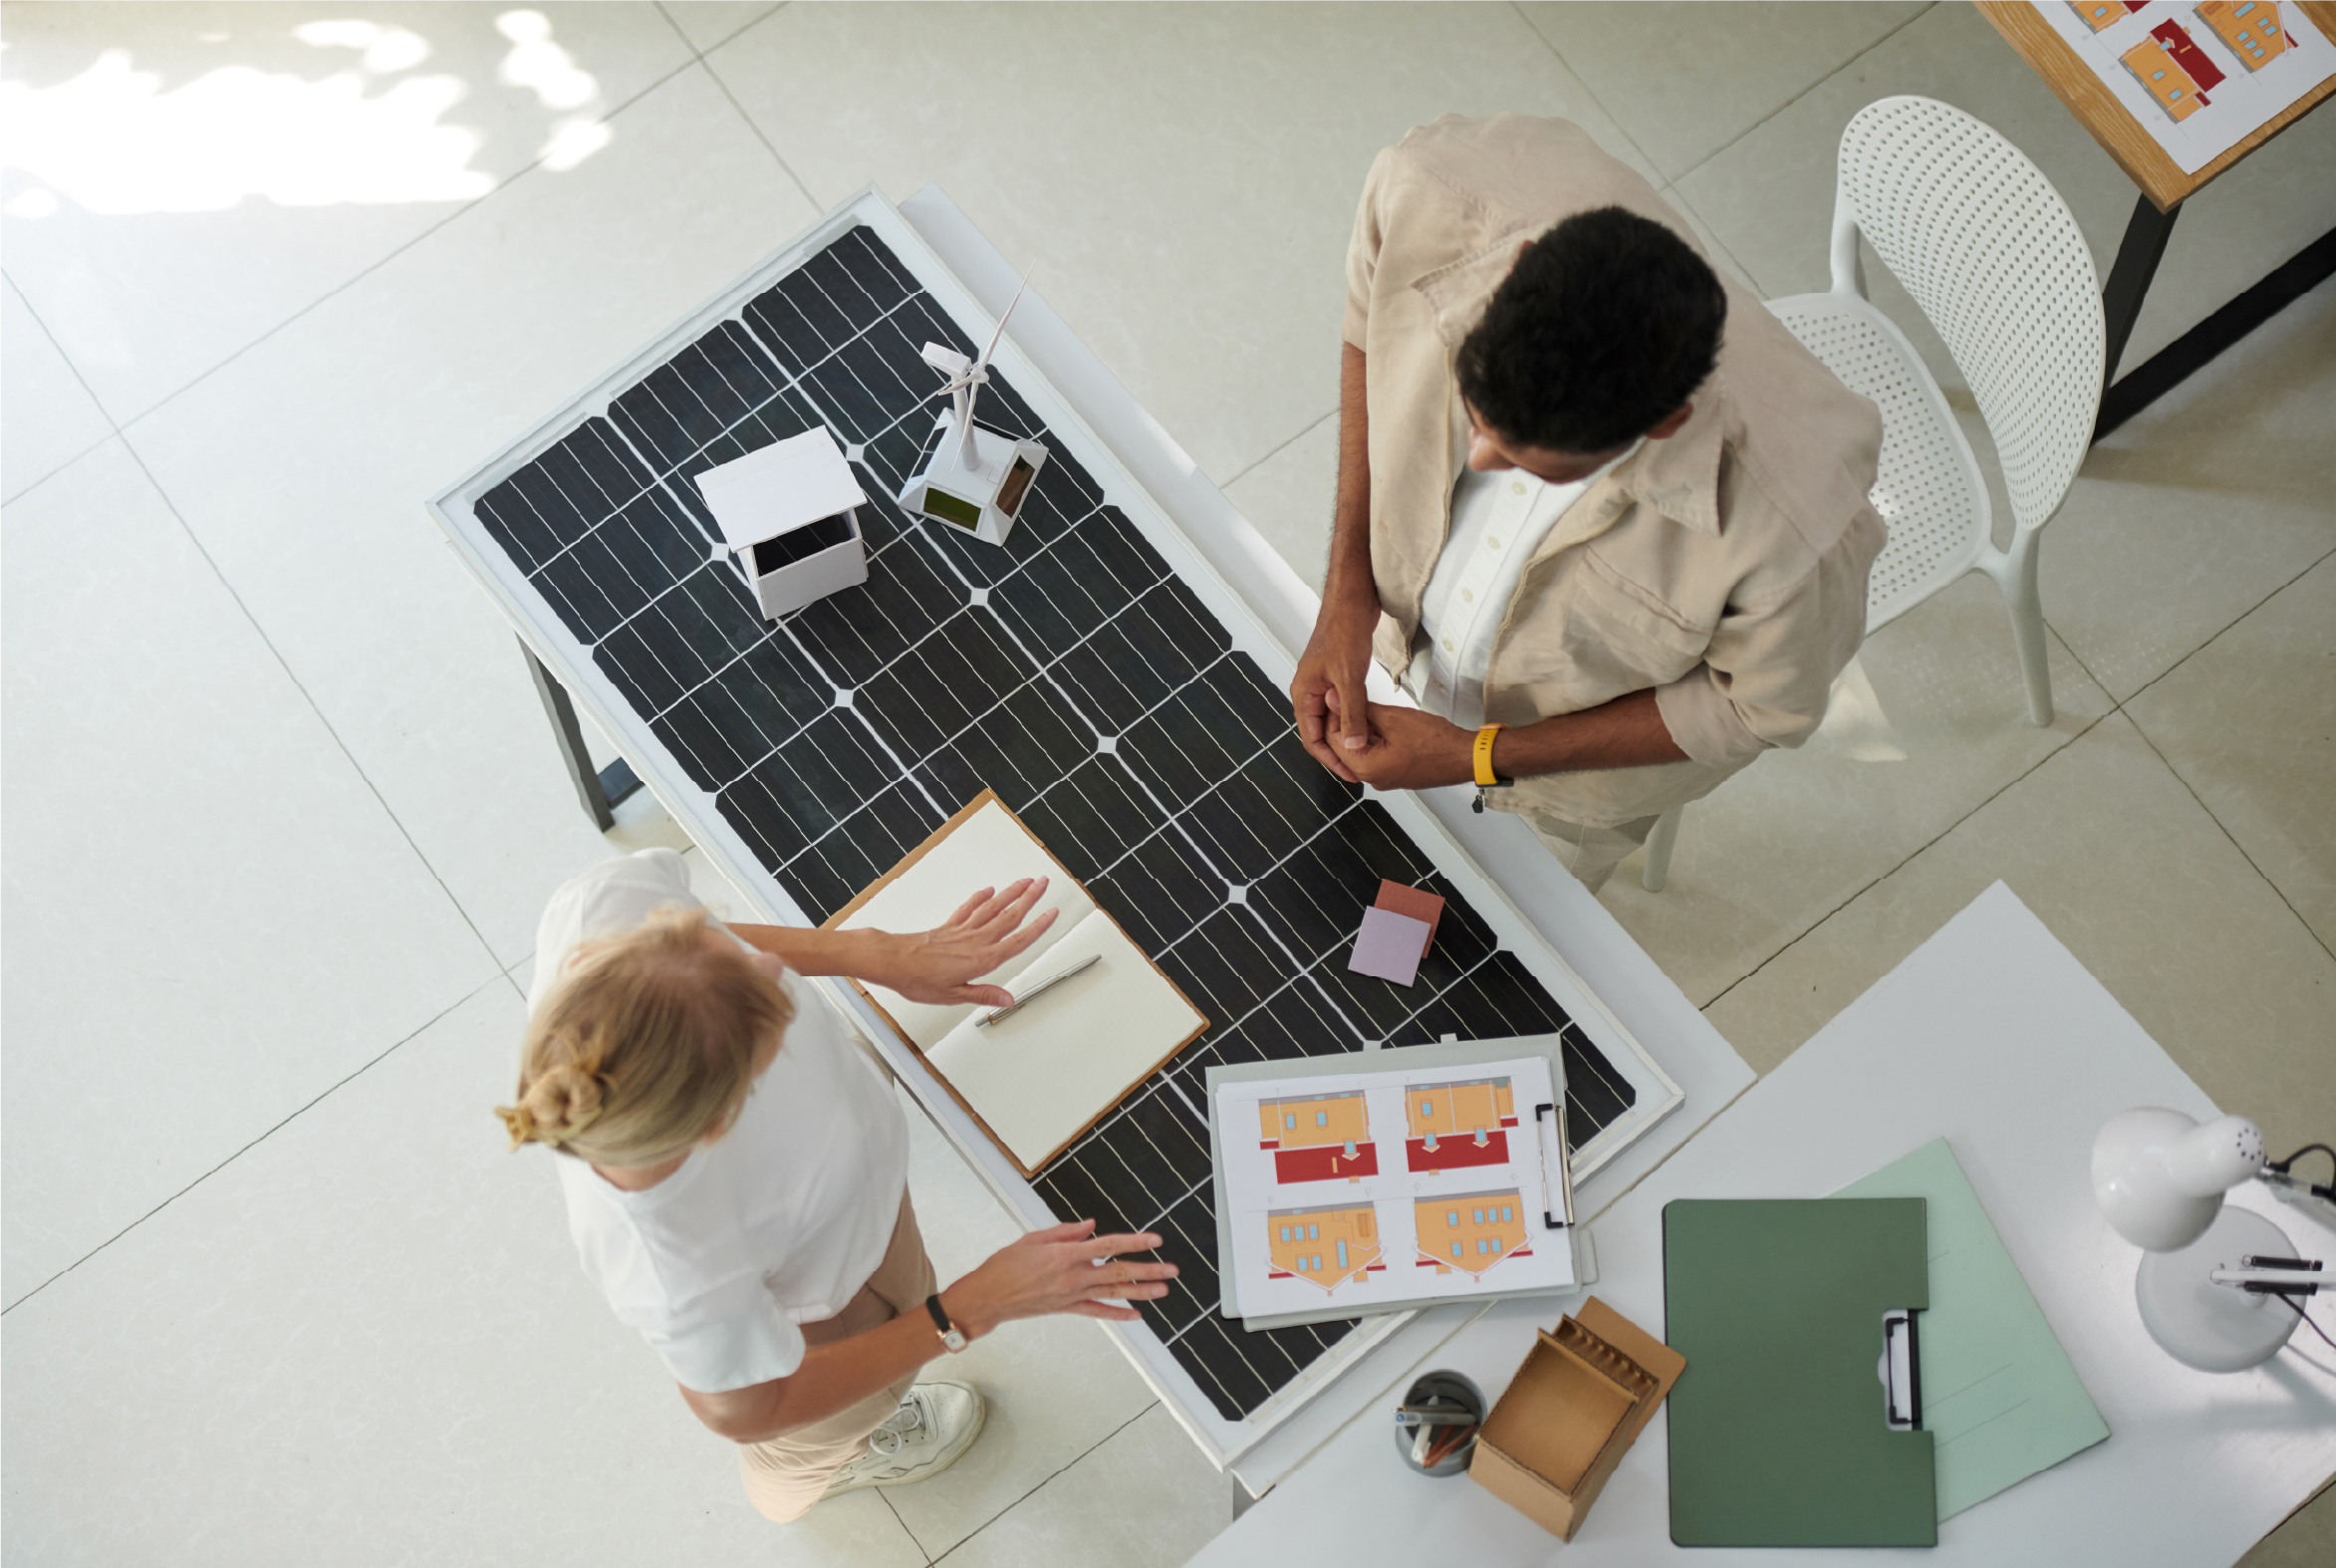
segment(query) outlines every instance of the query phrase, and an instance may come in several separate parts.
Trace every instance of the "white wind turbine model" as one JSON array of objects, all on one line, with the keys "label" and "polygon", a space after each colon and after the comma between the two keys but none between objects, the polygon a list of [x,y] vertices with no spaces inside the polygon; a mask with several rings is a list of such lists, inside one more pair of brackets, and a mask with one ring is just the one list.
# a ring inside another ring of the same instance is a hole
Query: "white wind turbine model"
[{"label": "white wind turbine model", "polygon": [[986,347],[975,361],[941,343],[926,343],[920,357],[947,378],[940,392],[952,404],[938,418],[939,437],[925,466],[908,482],[898,498],[902,506],[994,544],[1002,544],[1049,453],[1036,441],[1017,440],[979,426],[972,415],[979,389],[989,381],[988,365],[1023,290],[1019,287]]}]

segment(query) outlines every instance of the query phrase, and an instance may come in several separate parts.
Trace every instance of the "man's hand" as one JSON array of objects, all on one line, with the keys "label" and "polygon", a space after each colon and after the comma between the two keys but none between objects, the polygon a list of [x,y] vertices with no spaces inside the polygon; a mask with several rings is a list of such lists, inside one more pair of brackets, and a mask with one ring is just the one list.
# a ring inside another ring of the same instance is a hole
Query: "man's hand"
[{"label": "man's hand", "polygon": [[1174,1264],[1117,1261],[1122,1254],[1156,1249],[1162,1243],[1159,1234],[1095,1235],[1096,1222],[1090,1218],[1031,1232],[1003,1248],[942,1293],[942,1308],[970,1339],[979,1338],[1003,1322],[1058,1313],[1078,1314],[1112,1321],[1139,1321],[1139,1314],[1119,1301],[1159,1299],[1177,1272]]},{"label": "man's hand", "polygon": [[[1310,754],[1341,779],[1355,783],[1360,776],[1351,765],[1359,754],[1369,751],[1374,741],[1365,683],[1369,665],[1371,641],[1380,613],[1376,599],[1352,604],[1325,599],[1313,634],[1298,662],[1291,692],[1299,737]],[[1352,715],[1352,722],[1342,721],[1342,715]]]},{"label": "man's hand", "polygon": [[1021,880],[1002,890],[984,889],[973,895],[943,925],[923,932],[888,936],[871,971],[860,976],[891,988],[910,1001],[939,1005],[968,1003],[996,1007],[1010,1006],[1014,998],[1005,987],[970,983],[1022,952],[1055,921],[1060,911],[1052,911],[1024,924],[1025,916],[1046,890],[1049,879]]},{"label": "man's hand", "polygon": [[[1415,708],[1370,703],[1368,715],[1375,742],[1365,749],[1341,752],[1359,780],[1381,790],[1418,790],[1473,781],[1472,748],[1474,733]],[[1333,703],[1343,699],[1333,692]]]}]

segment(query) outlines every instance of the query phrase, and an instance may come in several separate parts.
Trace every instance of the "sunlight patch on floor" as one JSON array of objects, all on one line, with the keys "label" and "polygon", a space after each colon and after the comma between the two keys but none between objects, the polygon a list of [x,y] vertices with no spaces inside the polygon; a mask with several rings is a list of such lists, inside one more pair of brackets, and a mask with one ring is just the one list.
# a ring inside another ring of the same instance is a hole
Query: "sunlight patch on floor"
[{"label": "sunlight patch on floor", "polygon": [[[355,18],[301,23],[291,36],[328,56],[331,73],[320,78],[228,65],[165,93],[160,75],[137,68],[129,49],[108,49],[80,76],[47,88],[0,83],[0,142],[18,179],[4,209],[11,218],[44,218],[67,200],[104,215],[223,210],[254,196],[286,206],[474,200],[494,187],[494,176],[471,165],[485,138],[444,117],[471,94],[470,84],[453,74],[404,75],[430,58],[430,42],[410,30]],[[496,73],[503,83],[531,91],[551,120],[538,154],[554,170],[572,169],[610,142],[597,80],[552,38],[552,24],[539,12],[517,9],[497,17],[497,29],[512,45]]]}]

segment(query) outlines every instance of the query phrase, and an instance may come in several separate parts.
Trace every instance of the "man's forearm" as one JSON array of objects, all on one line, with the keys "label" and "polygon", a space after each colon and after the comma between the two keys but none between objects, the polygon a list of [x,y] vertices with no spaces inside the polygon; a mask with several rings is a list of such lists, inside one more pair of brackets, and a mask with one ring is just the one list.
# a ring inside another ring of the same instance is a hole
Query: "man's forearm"
[{"label": "man's forearm", "polygon": [[1375,613],[1378,601],[1372,566],[1370,543],[1371,477],[1369,463],[1369,422],[1366,395],[1366,356],[1349,343],[1342,352],[1338,473],[1332,537],[1323,593],[1326,607],[1369,608]]},{"label": "man's forearm", "polygon": [[1687,754],[1676,744],[1661,714],[1654,689],[1648,687],[1595,707],[1500,731],[1495,738],[1491,762],[1496,773],[1510,778],[1583,770],[1638,767],[1687,760]]}]

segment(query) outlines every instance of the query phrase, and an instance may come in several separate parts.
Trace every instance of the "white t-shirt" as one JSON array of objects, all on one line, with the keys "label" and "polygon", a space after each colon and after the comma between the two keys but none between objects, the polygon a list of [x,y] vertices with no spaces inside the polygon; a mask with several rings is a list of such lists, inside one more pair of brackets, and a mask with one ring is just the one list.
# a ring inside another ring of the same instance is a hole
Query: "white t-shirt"
[{"label": "white t-shirt", "polygon": [[1484,725],[1484,685],[1497,634],[1529,560],[1564,513],[1589,487],[1638,450],[1636,444],[1580,481],[1553,486],[1520,469],[1486,472],[1463,468],[1454,488],[1449,533],[1422,600],[1420,633],[1404,683],[1423,709],[1466,729]]},{"label": "white t-shirt", "polygon": [[[794,1373],[807,1349],[799,1325],[836,1316],[873,1274],[888,1249],[906,1184],[908,1129],[891,1087],[846,1035],[829,1006],[791,973],[785,978],[796,1012],[775,1060],[756,1082],[735,1125],[710,1147],[700,1146],[664,1181],[638,1193],[615,1187],[578,1157],[555,1157],[582,1265],[623,1321],[640,1331],[679,1384],[705,1394],[743,1388]],[[654,848],[599,865],[556,891],[539,925],[530,1011],[544,1003],[578,942],[631,930],[661,906],[698,907],[677,853]]]}]

